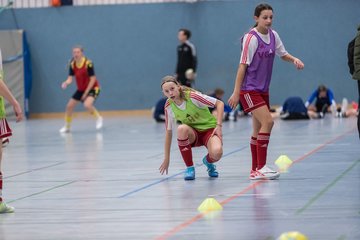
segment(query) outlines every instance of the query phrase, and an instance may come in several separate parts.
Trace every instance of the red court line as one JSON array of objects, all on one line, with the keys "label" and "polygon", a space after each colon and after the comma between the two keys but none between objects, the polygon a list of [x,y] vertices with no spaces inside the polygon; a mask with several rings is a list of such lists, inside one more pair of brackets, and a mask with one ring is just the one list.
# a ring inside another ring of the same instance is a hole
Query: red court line
[{"label": "red court line", "polygon": [[[190,225],[203,218],[209,212],[204,212],[206,213],[200,213],[193,217],[176,226],[162,235],[154,239],[159,240],[164,240],[174,235]],[[318,147],[312,150],[301,157],[293,161],[292,165],[293,164],[297,163],[303,160],[307,157],[313,154],[328,145],[342,138],[348,134],[354,131],[355,128],[352,129],[342,134],[333,139],[330,140],[324,143]],[[219,203],[223,206],[228,203],[244,194],[248,191],[267,181],[268,180],[260,180],[262,181],[257,181],[251,184],[245,188],[241,191],[226,199],[220,202]]]},{"label": "red court line", "polygon": [[328,141],[316,148],[299,158],[295,160],[294,160],[292,164],[298,163],[299,162],[303,160],[309,156],[323,148],[329,144],[330,144],[342,138],[348,134],[354,131],[356,129],[354,128],[333,139]]},{"label": "red court line", "polygon": [[156,240],[164,240],[175,234],[193,223],[202,218],[207,214],[205,213],[201,213],[184,222],[170,230],[161,236],[157,237]]},{"label": "red court line", "polygon": [[[164,234],[156,238],[156,240],[164,240],[170,237],[188,226],[197,221],[201,219],[207,214],[210,212],[203,212],[205,213],[200,213],[175,227]],[[222,205],[224,205],[238,197],[244,194],[248,191],[254,188],[259,185],[266,180],[263,180],[255,182],[244,189],[241,192],[237,193],[230,197],[220,202],[218,202]]]}]

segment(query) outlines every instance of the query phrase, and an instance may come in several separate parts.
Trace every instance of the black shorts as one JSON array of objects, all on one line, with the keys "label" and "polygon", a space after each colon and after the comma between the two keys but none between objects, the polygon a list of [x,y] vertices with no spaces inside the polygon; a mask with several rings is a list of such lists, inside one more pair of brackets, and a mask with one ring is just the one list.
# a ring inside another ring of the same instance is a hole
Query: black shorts
[{"label": "black shorts", "polygon": [[[91,96],[92,97],[96,100],[98,96],[100,93],[100,88],[95,88],[91,90],[90,90],[87,96]],[[84,91],[80,91],[78,90],[73,94],[72,98],[78,101],[82,101],[81,98],[83,95]]]},{"label": "black shorts", "polygon": [[317,100],[315,104],[316,108],[317,113],[318,112],[327,112],[328,107],[332,104],[331,103],[328,99],[329,98],[321,98],[317,99]]}]

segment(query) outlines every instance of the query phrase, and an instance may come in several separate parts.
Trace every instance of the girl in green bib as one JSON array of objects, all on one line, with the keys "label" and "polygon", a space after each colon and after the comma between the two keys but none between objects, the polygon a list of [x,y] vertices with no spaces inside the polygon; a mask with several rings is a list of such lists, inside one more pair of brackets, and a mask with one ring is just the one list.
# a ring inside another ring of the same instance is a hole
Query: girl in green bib
[{"label": "girl in green bib", "polygon": [[22,120],[23,116],[22,110],[20,105],[12,94],[3,80],[4,76],[3,71],[2,61],[1,48],[0,51],[0,214],[5,213],[10,213],[14,212],[14,208],[8,205],[4,202],[2,197],[3,181],[3,177],[1,169],[2,155],[2,147],[3,149],[2,140],[12,135],[12,131],[10,128],[6,119],[6,115],[5,108],[4,98],[12,105],[16,118],[17,122]]},{"label": "girl in green bib", "polygon": [[[165,105],[165,123],[166,127],[165,144],[164,148],[165,152],[164,160],[159,169],[161,174],[167,174],[170,161],[170,151],[172,136],[172,130],[175,120],[182,122],[177,129],[177,139],[180,152],[187,167],[184,178],[186,180],[195,180],[195,170],[192,157],[192,147],[205,146],[208,150],[208,154],[203,158],[203,162],[207,169],[209,177],[218,177],[218,173],[213,163],[219,161],[223,153],[222,144],[222,122],[224,107],[224,102],[203,94],[187,87],[181,86],[173,76],[167,76],[162,79],[161,87],[165,96],[168,98]],[[213,108],[216,107],[218,114],[216,119],[209,111],[209,107]]]}]

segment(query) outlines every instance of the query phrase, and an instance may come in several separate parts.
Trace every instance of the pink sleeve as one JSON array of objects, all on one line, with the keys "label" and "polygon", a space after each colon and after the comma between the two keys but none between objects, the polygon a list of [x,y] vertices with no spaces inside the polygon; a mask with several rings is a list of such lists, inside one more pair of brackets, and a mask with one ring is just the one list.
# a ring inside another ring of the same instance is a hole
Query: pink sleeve
[{"label": "pink sleeve", "polygon": [[257,39],[253,34],[249,33],[244,36],[242,44],[242,50],[240,60],[240,64],[245,64],[250,65],[252,61],[254,55],[256,51],[258,44]]},{"label": "pink sleeve", "polygon": [[191,92],[190,94],[190,98],[193,103],[200,108],[211,107],[215,107],[215,106],[217,99],[204,94],[202,94],[198,92]]}]

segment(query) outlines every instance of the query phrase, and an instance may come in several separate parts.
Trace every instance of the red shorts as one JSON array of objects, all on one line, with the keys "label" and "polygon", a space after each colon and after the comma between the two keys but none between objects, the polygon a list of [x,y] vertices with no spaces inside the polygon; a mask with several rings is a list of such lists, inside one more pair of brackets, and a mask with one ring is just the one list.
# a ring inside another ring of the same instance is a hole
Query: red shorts
[{"label": "red shorts", "polygon": [[7,118],[4,118],[0,119],[0,139],[3,138],[8,137],[12,135],[12,132],[10,128],[6,119]]},{"label": "red shorts", "polygon": [[193,129],[193,130],[195,134],[195,138],[196,136],[194,143],[193,142],[191,146],[194,147],[204,146],[207,147],[208,140],[209,140],[214,130],[214,128],[212,128],[201,132],[195,129]]},{"label": "red shorts", "polygon": [[256,109],[265,105],[270,109],[269,100],[269,95],[268,93],[264,93],[253,91],[241,91],[240,94],[240,101],[245,112],[250,112]]}]

